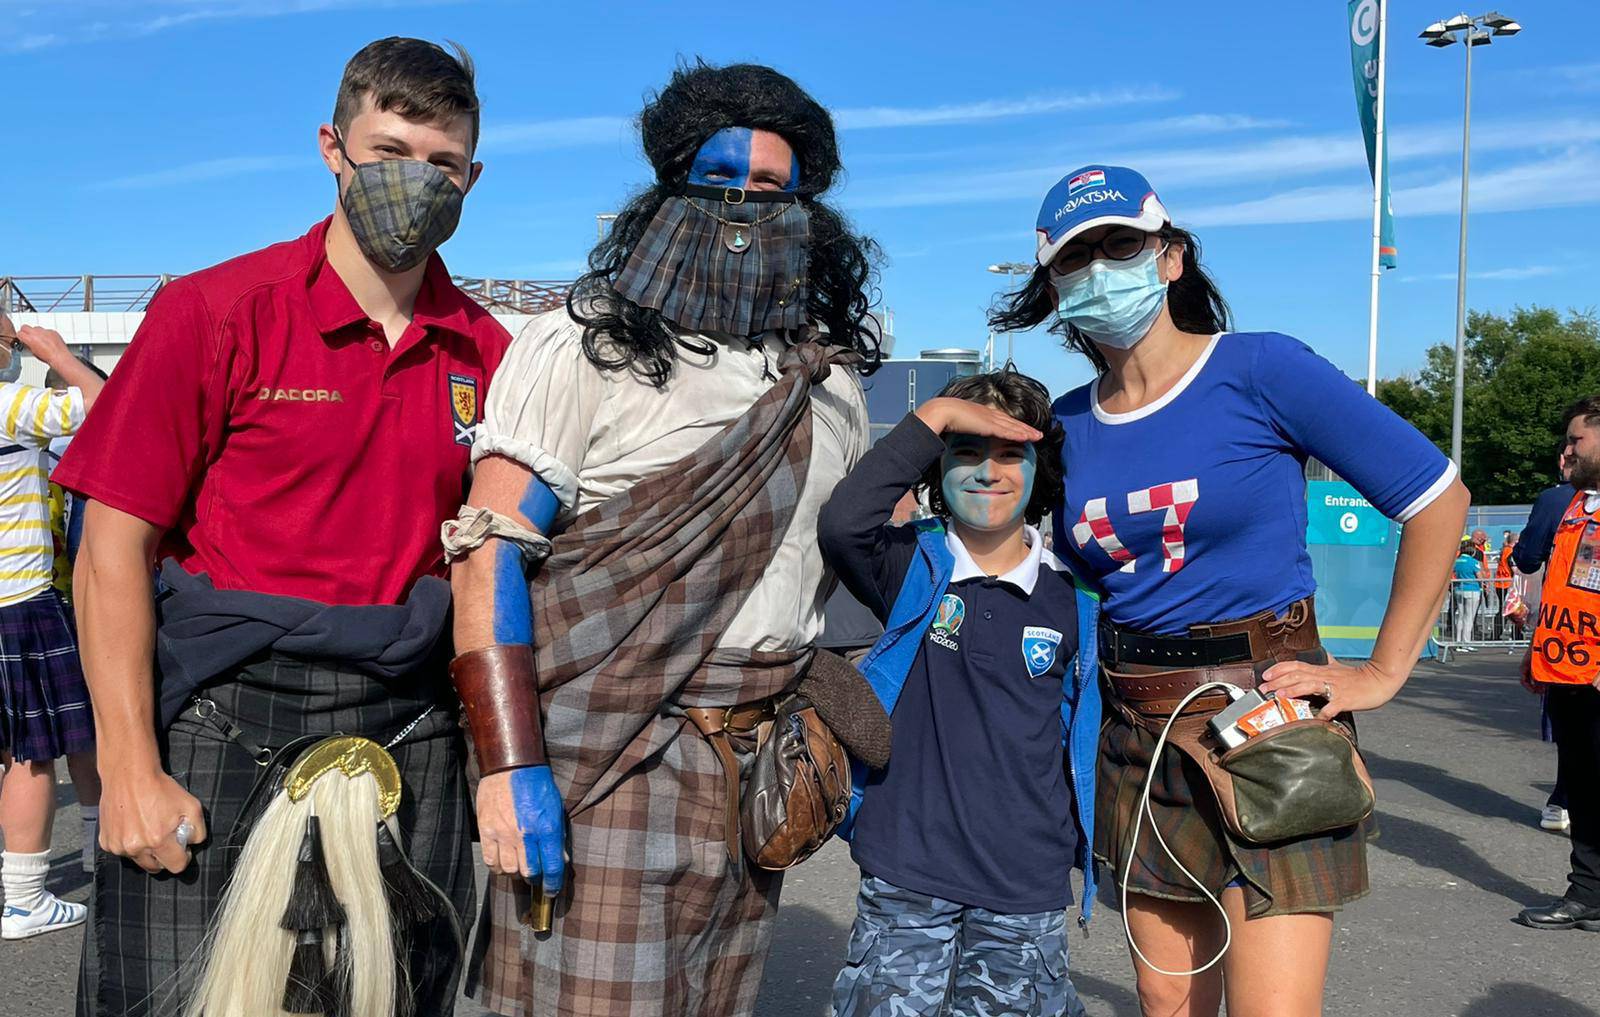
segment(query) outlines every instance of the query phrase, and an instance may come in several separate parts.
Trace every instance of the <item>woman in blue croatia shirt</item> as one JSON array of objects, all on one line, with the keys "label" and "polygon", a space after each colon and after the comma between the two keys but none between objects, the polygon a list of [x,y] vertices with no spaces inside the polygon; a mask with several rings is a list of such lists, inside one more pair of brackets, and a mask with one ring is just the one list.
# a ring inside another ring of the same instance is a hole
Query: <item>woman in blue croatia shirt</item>
[{"label": "woman in blue croatia shirt", "polygon": [[[990,319],[997,329],[1014,331],[1044,323],[1095,364],[1099,378],[1059,399],[1053,408],[1065,431],[1063,503],[1055,513],[1055,549],[1104,593],[1101,657],[1108,695],[1098,783],[1096,853],[1127,886],[1129,928],[1149,963],[1134,960],[1145,1014],[1215,1016],[1225,992],[1230,1017],[1319,1015],[1335,910],[1367,891],[1365,845],[1371,823],[1266,847],[1235,837],[1220,821],[1215,797],[1193,758],[1171,744],[1152,762],[1157,735],[1183,696],[1213,677],[1312,702],[1322,715],[1348,723],[1351,712],[1374,709],[1395,696],[1413,668],[1441,603],[1469,499],[1453,465],[1426,439],[1297,339],[1277,333],[1230,333],[1228,307],[1199,264],[1199,244],[1174,225],[1146,179],[1128,168],[1095,165],[1068,175],[1047,194],[1038,221],[1038,267],[1025,287],[1005,300]],[[1371,660],[1351,666],[1330,661],[1317,641],[1312,601],[1315,585],[1306,544],[1305,462],[1312,456],[1326,463],[1389,517],[1405,522],[1391,596]],[[1196,973],[1222,947],[1225,926],[1216,906],[1162,851],[1147,823],[1130,860],[1129,840],[1142,789],[1153,765],[1151,816],[1168,845],[1227,912],[1233,942],[1218,966]],[[1228,700],[1215,694],[1193,704],[1212,713]]]}]

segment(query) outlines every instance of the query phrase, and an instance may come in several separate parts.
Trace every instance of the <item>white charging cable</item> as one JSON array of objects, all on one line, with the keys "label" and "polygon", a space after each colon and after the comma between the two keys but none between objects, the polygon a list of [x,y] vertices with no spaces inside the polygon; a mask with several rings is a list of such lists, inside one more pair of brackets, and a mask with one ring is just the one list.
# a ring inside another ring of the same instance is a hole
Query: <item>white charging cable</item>
[{"label": "white charging cable", "polygon": [[[1121,905],[1124,927],[1131,949],[1152,970],[1168,976],[1187,977],[1205,972],[1221,960],[1231,945],[1232,928],[1226,910],[1215,895],[1177,858],[1164,839],[1150,807],[1150,796],[1156,770],[1173,725],[1192,702],[1202,695],[1215,690],[1222,690],[1234,701],[1243,695],[1245,691],[1234,685],[1223,682],[1209,682],[1191,691],[1172,712],[1155,744],[1137,809],[1121,886]],[[1215,956],[1204,965],[1189,971],[1170,971],[1155,964],[1139,948],[1134,938],[1128,918],[1128,885],[1143,818],[1150,813],[1152,831],[1166,855],[1217,909],[1223,918],[1225,929],[1225,942]]]}]

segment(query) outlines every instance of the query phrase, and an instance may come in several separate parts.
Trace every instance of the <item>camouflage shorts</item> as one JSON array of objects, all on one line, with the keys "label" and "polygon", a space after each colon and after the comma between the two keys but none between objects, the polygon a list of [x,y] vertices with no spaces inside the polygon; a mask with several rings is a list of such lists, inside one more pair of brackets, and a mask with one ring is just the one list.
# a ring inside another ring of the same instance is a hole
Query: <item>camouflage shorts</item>
[{"label": "camouflage shorts", "polygon": [[858,898],[858,914],[849,941],[847,960],[835,983],[833,998],[834,1017],[1084,1017],[1085,1012],[1067,974],[1067,943],[1064,911],[1014,915],[959,904],[907,890],[864,874]]}]

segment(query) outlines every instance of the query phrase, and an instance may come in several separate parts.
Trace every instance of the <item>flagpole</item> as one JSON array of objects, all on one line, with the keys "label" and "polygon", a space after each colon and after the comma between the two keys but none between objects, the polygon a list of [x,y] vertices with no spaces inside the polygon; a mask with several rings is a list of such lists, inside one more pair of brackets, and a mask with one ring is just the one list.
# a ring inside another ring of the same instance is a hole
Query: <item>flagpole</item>
[{"label": "flagpole", "polygon": [[1379,286],[1382,270],[1380,264],[1384,182],[1386,172],[1385,119],[1385,86],[1387,30],[1387,0],[1378,0],[1377,90],[1375,104],[1375,147],[1373,181],[1372,243],[1367,378],[1367,389],[1370,394],[1376,395],[1378,330],[1379,324]]}]

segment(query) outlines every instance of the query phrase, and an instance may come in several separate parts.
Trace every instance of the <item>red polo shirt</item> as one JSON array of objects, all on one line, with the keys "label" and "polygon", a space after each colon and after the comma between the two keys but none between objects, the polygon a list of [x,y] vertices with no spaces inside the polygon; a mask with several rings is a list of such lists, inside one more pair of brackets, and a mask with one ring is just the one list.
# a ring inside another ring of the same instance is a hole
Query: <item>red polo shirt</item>
[{"label": "red polo shirt", "polygon": [[368,319],[325,257],[326,220],[304,236],[175,280],[161,291],[53,478],[63,486],[165,529],[160,555],[173,555],[188,572],[206,572],[218,588],[249,590],[339,604],[396,604],[422,575],[444,575],[439,525],[459,510],[468,478],[470,444],[489,382],[511,339],[498,322],[453,285],[439,256],[430,257],[411,325],[391,350],[380,325]]}]

